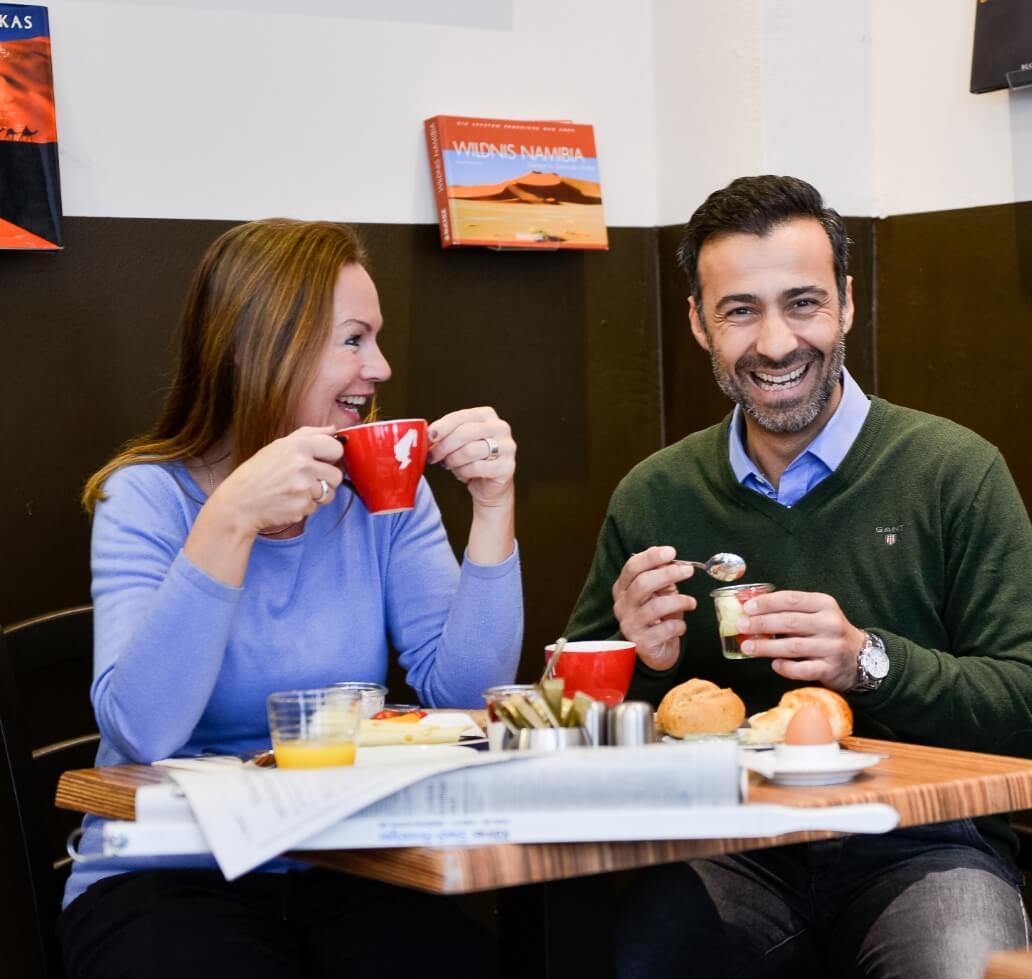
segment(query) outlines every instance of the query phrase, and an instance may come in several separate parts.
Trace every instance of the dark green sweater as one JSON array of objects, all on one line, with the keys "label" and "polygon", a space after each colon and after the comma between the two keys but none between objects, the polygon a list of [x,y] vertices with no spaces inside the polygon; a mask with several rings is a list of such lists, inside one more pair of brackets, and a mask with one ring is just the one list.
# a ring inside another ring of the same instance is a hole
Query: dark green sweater
[{"label": "dark green sweater", "polygon": [[[838,469],[789,509],[738,484],[727,457],[729,418],[652,455],[626,475],[613,494],[589,575],[565,633],[572,639],[617,636],[611,589],[629,555],[653,545],[673,545],[680,556],[700,560],[721,550],[740,553],[748,563],[747,581],[772,581],[778,588],[828,593],[835,598],[852,624],[882,636],[892,665],[878,691],[849,695],[859,735],[986,752],[1023,755],[1032,754],[1032,530],[1023,504],[999,450],[970,431],[950,421],[874,399],[861,432]],[[681,658],[672,670],[657,674],[639,662],[630,696],[657,703],[667,689],[695,675],[735,689],[751,713],[771,708],[787,688],[801,685],[776,676],[767,660],[733,661],[722,658],[710,590],[718,584],[699,572],[680,587],[699,599],[699,610],[688,614]],[[994,836],[1003,827],[982,827]]]}]

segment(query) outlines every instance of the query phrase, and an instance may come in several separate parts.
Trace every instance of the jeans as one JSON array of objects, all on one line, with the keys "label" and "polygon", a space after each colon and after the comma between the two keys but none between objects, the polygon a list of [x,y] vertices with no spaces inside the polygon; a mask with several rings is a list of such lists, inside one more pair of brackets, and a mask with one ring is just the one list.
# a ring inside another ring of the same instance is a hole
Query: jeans
[{"label": "jeans", "polygon": [[980,979],[989,955],[998,950],[1028,947],[1028,924],[1020,892],[1022,873],[989,848],[969,819],[869,836],[856,836],[729,855],[658,870],[651,881],[646,875],[627,905],[617,932],[617,960],[620,979],[644,979],[651,976],[748,977],[875,977],[879,979]]}]

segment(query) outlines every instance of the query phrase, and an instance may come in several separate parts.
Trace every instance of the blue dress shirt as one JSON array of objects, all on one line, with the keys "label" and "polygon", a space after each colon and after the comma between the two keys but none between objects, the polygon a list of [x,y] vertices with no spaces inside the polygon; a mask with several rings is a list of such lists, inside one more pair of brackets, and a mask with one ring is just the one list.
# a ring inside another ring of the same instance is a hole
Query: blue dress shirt
[{"label": "blue dress shirt", "polygon": [[836,469],[848,452],[865,422],[871,403],[848,372],[842,369],[843,390],[842,397],[832,417],[806,448],[786,468],[776,489],[759,471],[746,452],[742,438],[743,412],[736,404],[731,421],[729,444],[730,464],[740,484],[789,508],[809,492]]}]

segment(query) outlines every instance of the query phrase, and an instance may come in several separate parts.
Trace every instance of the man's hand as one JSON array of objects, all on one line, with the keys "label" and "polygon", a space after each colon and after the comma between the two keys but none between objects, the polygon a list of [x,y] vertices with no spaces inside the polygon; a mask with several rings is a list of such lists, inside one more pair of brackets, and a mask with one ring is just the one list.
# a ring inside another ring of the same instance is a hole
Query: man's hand
[{"label": "man's hand", "polygon": [[855,685],[857,678],[857,657],[865,639],[864,632],[850,623],[833,597],[825,594],[784,590],[756,596],[745,603],[743,609],[748,617],[739,620],[739,632],[747,634],[774,634],[778,639],[752,639],[742,642],[742,651],[749,656],[770,658],[772,669],[785,678],[820,684],[842,693]]},{"label": "man's hand", "polygon": [[632,556],[626,563],[613,587],[614,613],[624,637],[635,644],[638,655],[647,666],[657,670],[670,669],[676,662],[679,654],[680,638],[687,630],[683,614],[696,608],[696,599],[678,592],[676,584],[691,577],[694,567],[671,563],[676,556],[675,548],[667,546],[657,546]]}]

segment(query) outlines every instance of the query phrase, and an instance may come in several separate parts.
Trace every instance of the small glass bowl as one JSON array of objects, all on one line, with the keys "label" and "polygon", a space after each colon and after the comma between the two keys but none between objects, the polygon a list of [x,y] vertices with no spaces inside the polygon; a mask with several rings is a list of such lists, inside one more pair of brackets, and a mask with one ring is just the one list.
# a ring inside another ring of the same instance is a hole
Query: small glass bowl
[{"label": "small glass bowl", "polygon": [[363,718],[368,718],[383,709],[387,690],[386,686],[377,682],[354,681],[342,681],[330,685],[335,689],[351,690],[361,695],[362,703],[361,713]]}]

